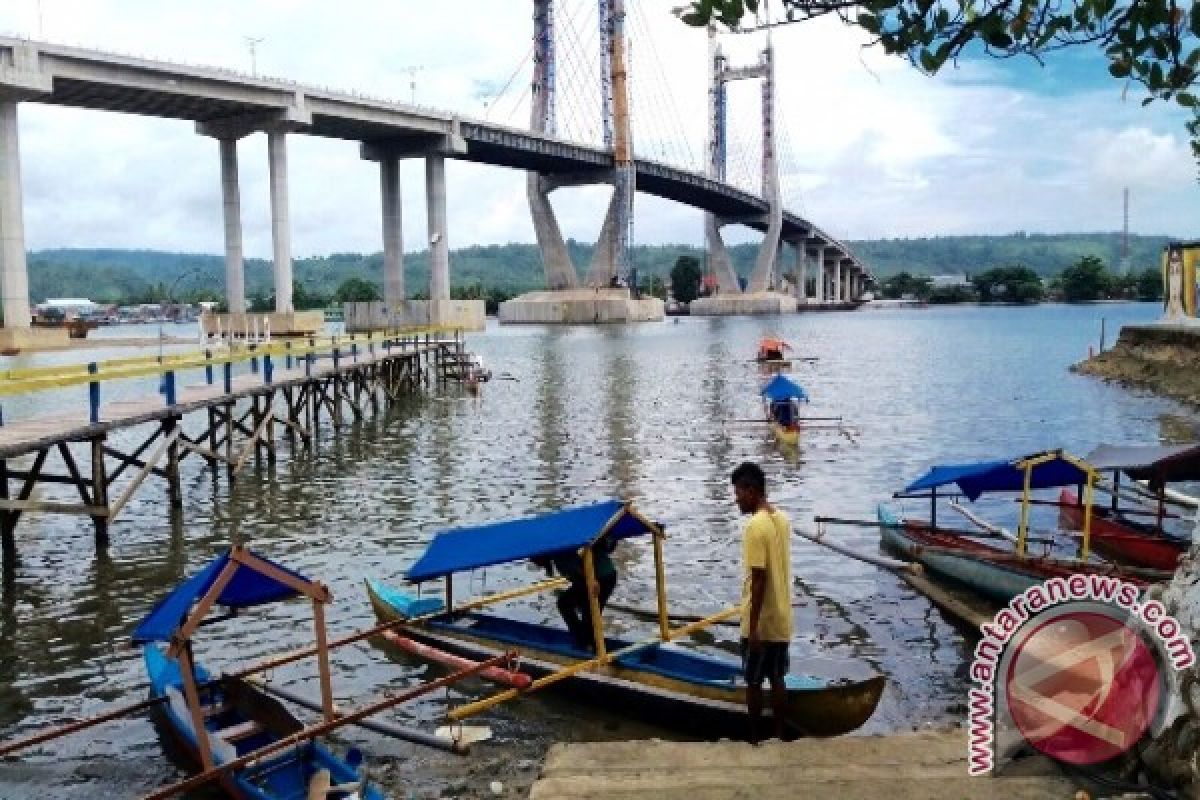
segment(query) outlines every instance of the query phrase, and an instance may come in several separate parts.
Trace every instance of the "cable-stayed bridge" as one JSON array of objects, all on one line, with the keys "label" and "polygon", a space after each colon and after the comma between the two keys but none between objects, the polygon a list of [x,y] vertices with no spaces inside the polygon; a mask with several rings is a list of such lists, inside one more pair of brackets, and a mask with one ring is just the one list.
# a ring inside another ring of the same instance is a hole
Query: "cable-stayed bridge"
[{"label": "cable-stayed bridge", "polygon": [[[557,11],[553,0],[533,0],[534,27],[525,100],[532,124],[527,128],[341,91],[211,67],[185,65],[18,38],[0,38],[0,279],[5,331],[27,330],[30,318],[20,175],[19,106],[31,102],[193,121],[197,133],[217,139],[222,178],[228,305],[234,315],[245,311],[237,142],[260,131],[268,138],[276,314],[292,314],[292,268],[287,180],[287,139],[294,135],[320,136],[358,143],[362,157],[380,163],[385,304],[395,309],[405,302],[399,176],[399,159],[424,159],[431,267],[429,321],[449,310],[449,233],[446,223],[445,158],[523,169],[528,173],[528,198],[544,261],[548,290],[603,289],[628,280],[634,190],[704,209],[709,261],[723,295],[742,292],[721,241],[721,226],[740,223],[763,232],[765,239],[747,291],[759,292],[780,287],[784,244],[794,249],[802,303],[810,268],[816,301],[849,300],[860,294],[869,273],[844,244],[800,214],[784,209],[777,152],[791,148],[774,123],[774,63],[769,43],[756,65],[730,65],[715,40],[711,41],[708,134],[702,156],[671,128],[684,122],[671,112],[672,94],[651,47],[638,47],[650,53],[642,71],[658,80],[641,79],[628,60],[627,31],[647,27],[638,8],[627,14],[623,0],[601,0],[593,6],[578,0]],[[548,195],[561,186],[613,184],[615,188],[592,264],[583,276],[569,260]],[[761,158],[730,144],[727,86],[738,80],[762,81]],[[588,8],[594,37],[581,34]]]}]

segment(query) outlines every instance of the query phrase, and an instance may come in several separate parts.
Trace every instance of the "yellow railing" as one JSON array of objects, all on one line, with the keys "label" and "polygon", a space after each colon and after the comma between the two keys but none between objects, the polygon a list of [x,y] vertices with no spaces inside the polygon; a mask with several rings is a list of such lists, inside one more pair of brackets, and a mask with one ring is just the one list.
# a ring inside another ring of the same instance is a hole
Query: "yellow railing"
[{"label": "yellow railing", "polygon": [[[462,329],[449,326],[422,326],[394,330],[291,339],[276,339],[269,342],[223,344],[192,352],[113,359],[95,362],[8,370],[0,370],[0,397],[81,385],[159,375],[192,369],[212,368],[226,364],[242,363],[268,356],[289,356],[301,363],[309,356],[319,356],[341,351],[367,350],[373,345],[384,346],[388,341],[419,343],[420,338],[450,333],[460,334]],[[93,406],[99,402],[93,398]]]}]

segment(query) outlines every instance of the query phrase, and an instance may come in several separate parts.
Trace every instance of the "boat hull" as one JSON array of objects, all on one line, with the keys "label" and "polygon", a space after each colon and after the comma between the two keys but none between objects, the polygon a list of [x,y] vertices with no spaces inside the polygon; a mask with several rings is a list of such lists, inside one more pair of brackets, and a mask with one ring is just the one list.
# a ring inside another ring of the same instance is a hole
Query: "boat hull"
[{"label": "boat hull", "polygon": [[[661,724],[708,737],[744,737],[747,732],[745,685],[733,679],[741,672],[739,663],[691,652],[676,645],[656,645],[639,651],[606,666],[580,672],[549,687],[611,707],[615,704]],[[593,657],[574,648],[566,631],[482,614],[464,614],[455,622],[431,621],[402,627],[406,635],[454,654],[478,660],[516,648],[521,652],[521,669],[538,678]],[[836,735],[858,729],[873,715],[885,684],[883,676],[839,685],[790,675],[785,720],[794,735]],[[408,616],[386,597],[396,591],[368,580],[367,591],[380,622],[397,622]],[[630,644],[613,638],[605,644],[611,651]]]},{"label": "boat hull", "polygon": [[778,442],[784,445],[794,447],[798,446],[800,437],[800,432],[799,428],[787,428],[775,422],[771,422],[770,425],[773,433]]},{"label": "boat hull", "polygon": [[[204,719],[214,763],[221,764],[261,748],[303,728],[303,724],[279,702],[244,683],[219,678],[200,691],[201,703],[218,710]],[[318,742],[309,742],[268,756],[256,763],[224,772],[216,781],[228,796],[237,800],[273,800],[305,796],[309,781],[317,770],[328,769],[335,784],[352,782],[358,778],[355,770]],[[152,695],[166,699],[157,718],[193,766],[201,763],[198,744],[189,712],[182,698],[182,686],[178,665],[158,645],[147,645],[143,652]],[[231,731],[252,721],[259,730],[247,736],[224,738],[218,731]],[[385,795],[369,785],[361,794],[350,796],[368,800],[385,800]],[[198,682],[209,682],[209,675],[197,664],[196,673]]]},{"label": "boat hull", "polygon": [[[1116,519],[1110,509],[1093,504],[1093,510],[1090,526],[1090,541],[1093,548],[1104,555],[1133,565],[1165,570],[1175,570],[1188,546],[1186,542],[1165,536],[1150,526],[1143,526]],[[1075,493],[1068,488],[1060,492],[1060,520],[1064,527],[1081,530],[1083,525],[1085,510]]]},{"label": "boat hull", "polygon": [[[1067,578],[1075,574],[1110,574],[1111,570],[1067,563],[1055,559],[1034,557],[1018,558],[1013,553],[962,537],[932,530],[926,522],[903,519],[884,506],[878,506],[877,513],[883,543],[889,548],[923,564],[929,571],[964,585],[981,595],[1003,604],[1027,589],[1056,577]],[[1122,579],[1137,584],[1138,580],[1126,575]]]}]

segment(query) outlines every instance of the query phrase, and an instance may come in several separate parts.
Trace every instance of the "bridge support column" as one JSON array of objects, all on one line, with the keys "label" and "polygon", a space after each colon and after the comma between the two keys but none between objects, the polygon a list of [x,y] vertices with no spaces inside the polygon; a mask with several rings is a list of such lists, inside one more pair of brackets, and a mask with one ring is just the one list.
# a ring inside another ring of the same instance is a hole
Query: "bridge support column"
[{"label": "bridge support column", "polygon": [[277,313],[289,313],[293,311],[291,255],[286,144],[286,133],[279,131],[268,131],[269,180],[272,215],[272,230],[274,269],[274,279],[276,296],[275,309]]},{"label": "bridge support column", "polygon": [[[445,173],[445,157],[440,155],[430,155],[425,158],[426,168],[426,198],[430,256],[429,296],[431,303],[441,300],[450,300],[447,228]],[[433,317],[431,305],[431,323],[437,324]]]},{"label": "bridge support column", "polygon": [[380,176],[382,217],[382,233],[384,257],[384,300],[386,308],[392,313],[405,299],[405,281],[403,268],[401,191],[399,158],[395,155],[382,157],[379,162]]},{"label": "bridge support column", "polygon": [[578,284],[576,271],[565,244],[557,219],[550,201],[544,179],[536,173],[530,173],[527,177],[527,193],[535,234],[543,261],[544,270],[548,289],[555,290],[576,288]]},{"label": "bridge support column", "polygon": [[802,303],[807,303],[808,296],[807,291],[808,263],[807,250],[803,240],[795,245],[797,264],[798,285],[797,298]]},{"label": "bridge support column", "polygon": [[226,264],[225,268],[227,303],[230,313],[244,313],[246,309],[245,297],[242,225],[240,211],[240,195],[236,138],[219,138],[219,142]]},{"label": "bridge support column", "polygon": [[30,329],[31,323],[27,267],[23,225],[23,204],[20,165],[18,122],[18,102],[12,98],[0,97],[0,290],[2,294],[3,324],[6,329]]},{"label": "bridge support column", "polygon": [[710,213],[705,213],[705,230],[709,264],[717,279],[719,293],[737,293],[741,291],[741,287],[730,257],[720,232],[720,223],[716,216]]},{"label": "bridge support column", "polygon": [[833,282],[834,294],[833,300],[839,303],[844,301],[843,286],[843,280],[842,263],[839,258],[835,263],[834,268],[834,278]]}]

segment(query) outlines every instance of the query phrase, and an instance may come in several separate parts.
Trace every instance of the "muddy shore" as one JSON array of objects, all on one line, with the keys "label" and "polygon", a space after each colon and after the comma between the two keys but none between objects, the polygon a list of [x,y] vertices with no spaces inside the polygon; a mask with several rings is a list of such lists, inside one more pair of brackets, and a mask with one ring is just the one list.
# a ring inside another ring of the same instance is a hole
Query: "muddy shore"
[{"label": "muddy shore", "polygon": [[1144,389],[1200,408],[1200,326],[1126,325],[1121,331],[1115,346],[1071,367],[1072,372],[1090,375],[1127,386]]}]

